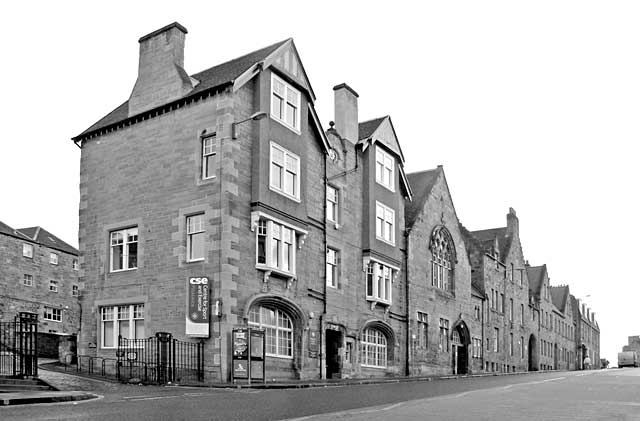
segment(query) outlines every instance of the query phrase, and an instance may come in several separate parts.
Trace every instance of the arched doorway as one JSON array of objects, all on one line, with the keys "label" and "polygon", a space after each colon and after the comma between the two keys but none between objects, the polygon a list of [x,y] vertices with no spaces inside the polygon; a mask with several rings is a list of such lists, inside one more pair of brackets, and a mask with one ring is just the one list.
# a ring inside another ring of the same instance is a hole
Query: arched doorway
[{"label": "arched doorway", "polygon": [[531,334],[529,338],[528,345],[528,371],[538,371],[538,361],[537,340],[535,335]]},{"label": "arched doorway", "polygon": [[453,374],[463,375],[469,373],[468,353],[468,349],[470,342],[470,337],[468,329],[464,321],[459,321],[454,328],[452,332],[452,358]]}]

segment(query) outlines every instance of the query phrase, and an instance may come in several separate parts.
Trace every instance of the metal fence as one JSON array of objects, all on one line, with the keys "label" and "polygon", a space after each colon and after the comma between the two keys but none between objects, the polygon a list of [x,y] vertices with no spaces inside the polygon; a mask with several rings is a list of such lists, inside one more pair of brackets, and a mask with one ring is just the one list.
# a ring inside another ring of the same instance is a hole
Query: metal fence
[{"label": "metal fence", "polygon": [[33,313],[21,312],[11,322],[0,322],[0,375],[16,377],[35,377],[38,373],[37,346],[37,314]]},{"label": "metal fence", "polygon": [[144,383],[155,383],[160,384],[194,382],[204,382],[204,341],[194,342],[187,342],[174,339],[170,333],[164,332],[158,332],[155,336],[145,339],[132,339],[118,338],[117,361],[117,378],[122,381],[138,381]]}]

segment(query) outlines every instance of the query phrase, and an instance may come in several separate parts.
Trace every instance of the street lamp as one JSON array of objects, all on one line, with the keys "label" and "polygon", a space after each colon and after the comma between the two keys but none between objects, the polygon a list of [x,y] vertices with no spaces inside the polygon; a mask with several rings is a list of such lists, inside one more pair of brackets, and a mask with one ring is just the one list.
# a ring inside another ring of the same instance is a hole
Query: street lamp
[{"label": "street lamp", "polygon": [[236,126],[243,123],[250,121],[257,121],[267,117],[268,114],[264,111],[258,111],[247,118],[237,122],[233,122],[232,124],[231,131],[231,136],[233,140],[237,139]]}]

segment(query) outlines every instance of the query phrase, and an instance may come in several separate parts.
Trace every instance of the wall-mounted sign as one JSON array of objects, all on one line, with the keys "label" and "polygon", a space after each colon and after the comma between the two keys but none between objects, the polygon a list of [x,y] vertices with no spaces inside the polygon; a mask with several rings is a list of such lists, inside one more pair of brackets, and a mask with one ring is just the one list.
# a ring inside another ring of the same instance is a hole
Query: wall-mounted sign
[{"label": "wall-mounted sign", "polygon": [[190,277],[187,281],[186,325],[185,330],[186,336],[209,338],[209,323],[210,319],[209,298],[210,285],[208,277]]},{"label": "wall-mounted sign", "polygon": [[314,331],[315,330],[310,330],[309,333],[308,349],[309,357],[312,358],[318,358],[319,343],[318,342],[318,332]]}]

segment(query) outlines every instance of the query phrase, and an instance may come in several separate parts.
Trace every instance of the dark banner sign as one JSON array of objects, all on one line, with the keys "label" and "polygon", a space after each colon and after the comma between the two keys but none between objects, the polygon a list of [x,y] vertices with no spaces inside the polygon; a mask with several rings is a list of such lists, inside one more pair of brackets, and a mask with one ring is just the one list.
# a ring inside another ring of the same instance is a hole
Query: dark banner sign
[{"label": "dark banner sign", "polygon": [[186,335],[194,337],[209,337],[209,324],[210,320],[209,297],[210,286],[208,277],[190,277],[187,282],[187,297],[186,320],[186,326],[185,331]]}]

